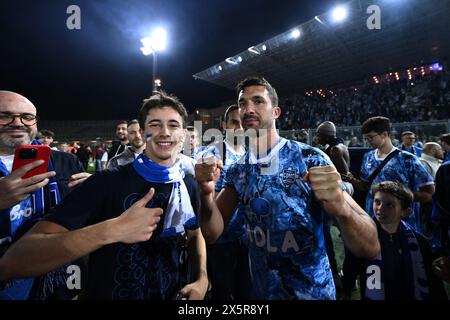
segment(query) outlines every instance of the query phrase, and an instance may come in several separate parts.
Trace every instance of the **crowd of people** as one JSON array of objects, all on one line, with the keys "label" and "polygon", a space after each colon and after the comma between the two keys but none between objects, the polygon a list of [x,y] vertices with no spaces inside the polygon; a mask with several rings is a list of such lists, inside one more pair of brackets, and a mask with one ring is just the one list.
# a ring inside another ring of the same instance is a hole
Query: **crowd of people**
[{"label": "crowd of people", "polygon": [[306,95],[298,95],[284,101],[284,117],[279,120],[279,129],[283,130],[316,128],[322,121],[331,121],[338,126],[360,126],[367,119],[376,115],[384,115],[389,118],[395,123],[408,122],[416,122],[449,119],[450,96],[449,75],[444,72],[432,72],[409,80],[405,79],[385,81],[376,84],[372,81],[360,86],[329,90],[322,93],[313,92]]},{"label": "crowd of people", "polygon": [[[52,151],[48,172],[28,178],[22,178],[27,172],[41,164],[38,160],[12,172],[16,146],[32,144],[51,144],[52,131],[37,129],[37,110],[31,101],[17,93],[0,90],[0,299],[71,299],[79,295],[88,299],[259,299],[327,299],[348,298],[358,276],[361,280],[361,299],[396,300],[448,299],[442,281],[450,282],[450,211],[449,200],[450,134],[442,132],[439,143],[425,143],[422,148],[415,145],[415,132],[403,131],[401,145],[395,147],[391,140],[392,120],[409,109],[409,96],[418,92],[401,88],[401,82],[339,94],[330,98],[323,109],[315,99],[300,101],[303,105],[282,114],[276,90],[263,77],[243,79],[237,86],[237,103],[226,110],[222,127],[225,136],[202,148],[198,129],[188,126],[186,109],[176,97],[158,91],[144,101],[134,120],[117,123],[116,140],[109,150],[92,150],[98,167],[94,175],[85,172],[89,161],[83,155],[88,148],[74,144],[69,152]],[[351,170],[352,154],[336,133],[334,120],[359,121],[362,136],[372,149],[364,154],[357,172]],[[276,124],[291,126],[316,127],[315,147],[279,136]],[[336,225],[346,248],[343,274],[337,267],[330,228]],[[69,288],[67,268],[75,265],[80,269],[81,285]],[[296,118],[293,110],[309,110],[313,102],[317,119]],[[424,83],[424,92],[445,80],[431,75]],[[398,104],[400,109],[405,104],[404,111],[397,114],[393,105]],[[434,104],[449,97],[437,94]],[[339,109],[346,103],[350,115]],[[369,110],[369,115],[360,114],[357,110]]]}]

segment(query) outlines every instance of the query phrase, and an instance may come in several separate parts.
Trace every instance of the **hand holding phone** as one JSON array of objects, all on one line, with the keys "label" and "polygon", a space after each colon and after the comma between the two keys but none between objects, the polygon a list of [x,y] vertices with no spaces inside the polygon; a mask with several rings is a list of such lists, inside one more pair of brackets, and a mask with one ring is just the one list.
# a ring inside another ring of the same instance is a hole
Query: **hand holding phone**
[{"label": "hand holding phone", "polygon": [[48,165],[50,158],[51,150],[48,146],[38,145],[21,145],[16,148],[12,170],[12,172],[30,163],[34,162],[38,160],[43,160],[44,162],[40,165],[36,167],[25,173],[21,178],[24,179],[38,175],[44,173],[48,171]]},{"label": "hand holding phone", "polygon": [[[0,210],[10,208],[26,198],[35,191],[45,186],[49,181],[48,179],[56,174],[54,171],[47,172],[48,164],[47,156],[41,155],[38,156],[34,150],[30,156],[29,151],[21,154],[20,156],[20,151],[16,151],[17,156],[13,163],[13,170],[10,175],[0,178]],[[22,159],[24,158],[31,158],[29,159]],[[24,149],[22,147],[18,149]],[[35,153],[35,156],[31,156]]]}]

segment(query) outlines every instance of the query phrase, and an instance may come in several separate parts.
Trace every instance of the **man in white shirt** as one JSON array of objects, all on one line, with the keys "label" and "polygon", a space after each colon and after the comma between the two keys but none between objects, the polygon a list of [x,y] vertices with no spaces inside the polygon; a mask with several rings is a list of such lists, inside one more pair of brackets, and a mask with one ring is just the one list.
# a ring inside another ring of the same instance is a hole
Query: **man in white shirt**
[{"label": "man in white shirt", "polygon": [[438,169],[441,164],[444,157],[444,151],[442,147],[438,143],[434,142],[428,142],[424,144],[422,154],[420,160],[425,168],[430,174],[434,179],[436,175]]}]

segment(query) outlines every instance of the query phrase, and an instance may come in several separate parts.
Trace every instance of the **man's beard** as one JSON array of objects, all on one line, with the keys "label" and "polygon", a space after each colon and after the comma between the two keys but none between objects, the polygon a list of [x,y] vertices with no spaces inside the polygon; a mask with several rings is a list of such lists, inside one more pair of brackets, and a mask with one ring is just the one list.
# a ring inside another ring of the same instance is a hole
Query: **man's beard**
[{"label": "man's beard", "polygon": [[1,129],[0,130],[0,134],[15,130],[23,130],[25,135],[21,138],[4,137],[0,138],[0,149],[4,151],[8,151],[10,154],[14,154],[15,150],[16,147],[22,145],[30,144],[32,140],[34,140],[36,134],[33,130],[29,128],[15,127],[9,127]]}]

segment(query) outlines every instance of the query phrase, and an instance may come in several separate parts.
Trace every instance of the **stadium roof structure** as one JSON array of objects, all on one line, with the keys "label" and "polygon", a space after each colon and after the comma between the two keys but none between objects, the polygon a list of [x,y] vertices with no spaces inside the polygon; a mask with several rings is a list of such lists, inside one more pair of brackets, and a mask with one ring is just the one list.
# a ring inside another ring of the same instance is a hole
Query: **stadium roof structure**
[{"label": "stadium roof structure", "polygon": [[[235,87],[238,82],[246,77],[255,75],[264,76],[280,93],[289,93],[298,92],[304,89],[335,87],[354,84],[372,76],[392,71],[399,71],[422,64],[441,63],[450,56],[450,0],[433,1],[415,0],[354,0],[343,5],[347,12],[347,18],[339,22],[333,21],[333,12],[324,13],[296,27],[265,41],[196,74],[192,77],[231,89]],[[377,22],[370,17],[376,15],[373,4],[379,8],[380,18],[380,29],[368,29],[368,22]]]}]

